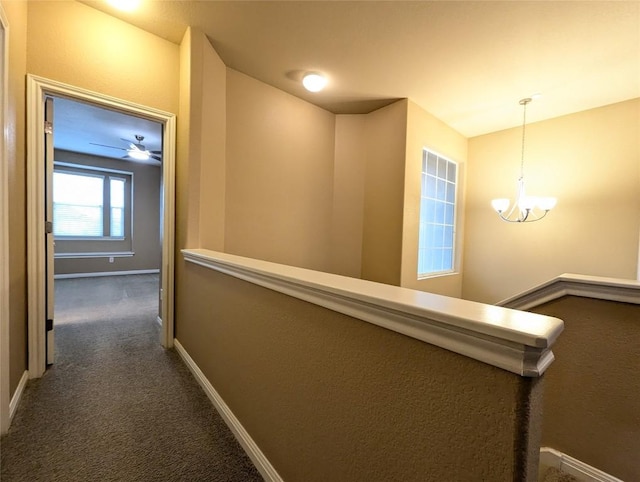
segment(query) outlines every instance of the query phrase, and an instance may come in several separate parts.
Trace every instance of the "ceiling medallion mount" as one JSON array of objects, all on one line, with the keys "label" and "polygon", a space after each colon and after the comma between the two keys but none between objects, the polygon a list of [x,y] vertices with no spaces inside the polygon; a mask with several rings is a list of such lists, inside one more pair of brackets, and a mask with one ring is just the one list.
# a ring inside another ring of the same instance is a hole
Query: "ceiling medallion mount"
[{"label": "ceiling medallion mount", "polygon": [[555,207],[557,200],[553,197],[543,197],[527,196],[525,191],[524,170],[525,135],[526,121],[526,107],[532,100],[531,96],[518,101],[523,107],[522,142],[521,155],[520,176],[517,183],[517,193],[515,201],[508,212],[510,200],[506,198],[493,199],[491,203],[493,208],[503,221],[514,223],[534,222],[540,220],[546,216],[550,210]]}]

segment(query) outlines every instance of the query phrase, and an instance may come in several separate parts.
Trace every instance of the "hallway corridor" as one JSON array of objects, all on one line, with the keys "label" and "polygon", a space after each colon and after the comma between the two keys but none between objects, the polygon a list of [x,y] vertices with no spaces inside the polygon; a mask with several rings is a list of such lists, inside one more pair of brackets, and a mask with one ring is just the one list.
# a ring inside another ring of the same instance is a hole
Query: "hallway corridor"
[{"label": "hallway corridor", "polygon": [[2,482],[27,481],[243,481],[262,481],[261,477],[176,352],[163,349],[159,343],[159,326],[156,321],[158,284],[157,274],[113,277],[56,280],[56,362],[41,379],[29,381],[9,432],[0,441],[1,477]]}]

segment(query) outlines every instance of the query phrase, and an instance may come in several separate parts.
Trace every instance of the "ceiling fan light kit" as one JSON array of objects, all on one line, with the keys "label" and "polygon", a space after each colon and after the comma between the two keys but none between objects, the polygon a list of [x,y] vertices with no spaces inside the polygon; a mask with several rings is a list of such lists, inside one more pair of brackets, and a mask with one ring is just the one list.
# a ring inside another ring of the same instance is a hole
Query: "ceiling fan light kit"
[{"label": "ceiling fan light kit", "polygon": [[161,162],[162,151],[149,151],[142,143],[144,136],[136,134],[135,136],[136,142],[130,141],[126,139],[120,139],[129,144],[128,148],[107,145],[94,143],[90,143],[93,145],[115,149],[123,150],[127,152],[127,156],[123,156],[123,159],[129,158],[134,160],[143,161],[147,161],[150,159]]}]

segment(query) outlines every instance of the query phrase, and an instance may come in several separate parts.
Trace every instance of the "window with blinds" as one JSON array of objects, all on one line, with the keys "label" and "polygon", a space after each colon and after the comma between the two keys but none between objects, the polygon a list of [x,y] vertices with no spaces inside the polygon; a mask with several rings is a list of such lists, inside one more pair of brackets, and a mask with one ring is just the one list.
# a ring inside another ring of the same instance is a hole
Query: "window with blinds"
[{"label": "window with blinds", "polygon": [[126,187],[129,180],[127,176],[94,169],[88,170],[76,169],[54,168],[53,179],[53,228],[54,236],[64,238],[93,239],[125,239],[125,232],[127,205]]}]

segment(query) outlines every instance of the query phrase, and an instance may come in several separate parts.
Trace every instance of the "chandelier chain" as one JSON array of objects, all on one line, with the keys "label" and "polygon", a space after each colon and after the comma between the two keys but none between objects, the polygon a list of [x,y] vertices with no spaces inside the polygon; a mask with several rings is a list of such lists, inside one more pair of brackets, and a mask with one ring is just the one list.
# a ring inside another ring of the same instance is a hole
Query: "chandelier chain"
[{"label": "chandelier chain", "polygon": [[523,179],[524,175],[524,161],[525,143],[526,121],[526,114],[527,104],[532,100],[529,98],[523,99],[519,102],[523,105],[523,121],[522,134],[521,157],[521,169],[520,178]]}]

